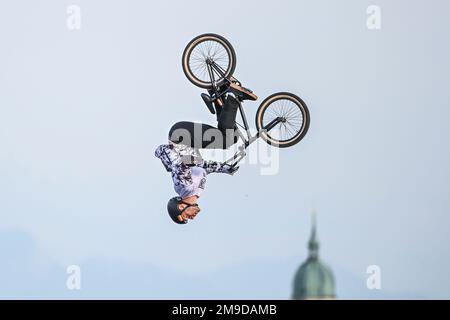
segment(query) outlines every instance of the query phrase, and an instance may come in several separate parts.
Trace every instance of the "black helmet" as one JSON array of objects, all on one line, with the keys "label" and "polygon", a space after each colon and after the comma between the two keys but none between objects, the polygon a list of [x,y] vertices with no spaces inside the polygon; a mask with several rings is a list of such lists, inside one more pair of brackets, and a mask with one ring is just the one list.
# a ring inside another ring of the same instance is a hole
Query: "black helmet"
[{"label": "black helmet", "polygon": [[[189,221],[183,219],[181,222],[178,218],[184,211],[190,207],[198,207],[198,205],[196,204],[190,204],[186,202],[185,203],[181,197],[172,197],[168,202],[167,207],[169,215],[174,222],[178,224],[185,224]],[[180,203],[186,204],[187,206],[181,210],[178,207]]]},{"label": "black helmet", "polygon": [[180,216],[182,212],[183,211],[179,210],[178,204],[179,205],[182,199],[181,197],[174,197],[168,200],[167,209],[170,217],[175,223],[180,224],[185,224],[188,222],[186,221],[180,221],[178,218],[179,214]]}]

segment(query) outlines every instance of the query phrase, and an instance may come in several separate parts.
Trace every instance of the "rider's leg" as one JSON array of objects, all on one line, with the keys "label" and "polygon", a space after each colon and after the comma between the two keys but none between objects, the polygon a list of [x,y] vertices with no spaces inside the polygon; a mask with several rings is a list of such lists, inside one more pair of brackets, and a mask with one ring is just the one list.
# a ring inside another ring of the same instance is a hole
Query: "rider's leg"
[{"label": "rider's leg", "polygon": [[238,137],[235,131],[235,120],[239,106],[239,102],[230,94],[225,101],[224,105],[218,117],[218,129],[206,124],[183,121],[175,123],[169,131],[169,140],[174,143],[187,145],[188,146],[199,149],[226,149],[238,141]]},{"label": "rider's leg", "polygon": [[224,105],[218,118],[218,127],[223,134],[225,140],[225,144],[224,148],[227,148],[238,141],[238,137],[235,131],[235,127],[237,112],[239,107],[239,103],[233,95],[228,95],[225,101]]},{"label": "rider's leg", "polygon": [[237,111],[239,107],[239,103],[232,95],[228,95],[228,96],[225,101],[224,105],[219,116],[218,117],[218,127],[220,130],[233,129],[234,129],[237,112]]},{"label": "rider's leg", "polygon": [[206,124],[183,121],[174,124],[171,128],[169,132],[169,141],[174,143],[186,145],[193,148],[200,149],[223,149],[224,147],[222,132],[216,128],[212,126]]}]

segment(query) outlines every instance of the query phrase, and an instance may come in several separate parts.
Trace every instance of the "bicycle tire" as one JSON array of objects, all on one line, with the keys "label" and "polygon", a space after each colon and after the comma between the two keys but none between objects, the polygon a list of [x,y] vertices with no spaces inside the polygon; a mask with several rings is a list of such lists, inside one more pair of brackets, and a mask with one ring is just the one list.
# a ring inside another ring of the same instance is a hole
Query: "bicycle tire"
[{"label": "bicycle tire", "polygon": [[182,58],[182,65],[183,71],[189,81],[200,88],[209,89],[213,87],[211,81],[206,81],[203,79],[199,79],[194,73],[191,68],[190,61],[193,50],[198,46],[207,41],[210,41],[218,43],[224,47],[228,56],[229,63],[225,72],[225,77],[221,77],[217,80],[217,84],[220,85],[224,79],[232,76],[235,70],[237,61],[235,51],[233,47],[229,41],[223,37],[219,35],[212,33],[207,33],[198,36],[191,40],[186,47],[183,53]]},{"label": "bicycle tire", "polygon": [[[302,140],[305,136],[309,129],[310,123],[310,114],[308,108],[306,104],[301,98],[294,94],[287,92],[279,92],[271,95],[264,100],[259,107],[256,114],[255,121],[258,132],[261,132],[260,136],[264,141],[273,146],[281,148],[285,148],[290,147],[296,144]],[[285,140],[281,140],[271,136],[267,131],[263,130],[264,126],[264,117],[268,109],[276,102],[283,99],[288,100],[292,102],[297,106],[300,111],[302,115],[302,122],[301,126],[298,131],[294,136],[289,139]]]}]

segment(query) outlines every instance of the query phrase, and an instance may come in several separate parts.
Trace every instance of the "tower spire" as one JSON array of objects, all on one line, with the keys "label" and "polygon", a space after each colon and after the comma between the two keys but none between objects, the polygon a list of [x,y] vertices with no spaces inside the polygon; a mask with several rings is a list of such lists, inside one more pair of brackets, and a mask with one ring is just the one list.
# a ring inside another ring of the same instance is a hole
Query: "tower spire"
[{"label": "tower spire", "polygon": [[317,215],[315,210],[313,210],[311,214],[312,218],[312,227],[310,239],[308,243],[309,254],[309,258],[312,259],[318,259],[319,243],[317,239],[316,221]]},{"label": "tower spire", "polygon": [[309,254],[307,259],[298,269],[295,275],[294,282],[293,299],[335,299],[335,287],[333,274],[330,268],[325,264],[321,262],[318,256],[319,244],[317,234],[317,225],[316,220],[317,216],[314,209],[311,213],[311,234],[308,243]]}]

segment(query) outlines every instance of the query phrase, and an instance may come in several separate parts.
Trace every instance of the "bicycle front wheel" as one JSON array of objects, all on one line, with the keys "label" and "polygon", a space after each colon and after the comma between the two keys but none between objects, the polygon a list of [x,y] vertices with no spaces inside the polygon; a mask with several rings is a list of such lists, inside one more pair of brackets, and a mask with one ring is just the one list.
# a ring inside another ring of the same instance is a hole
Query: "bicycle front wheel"
[{"label": "bicycle front wheel", "polygon": [[[213,85],[211,78],[211,71],[213,74],[214,80],[220,85],[225,78],[231,77],[236,67],[236,55],[233,47],[223,36],[210,33],[201,35],[193,39],[186,47],[183,53],[182,62],[183,71],[190,82],[199,87],[207,89],[211,89]],[[213,64],[215,68],[209,68]]]},{"label": "bicycle front wheel", "polygon": [[[258,109],[256,116],[256,126],[260,134],[261,138],[271,145],[281,148],[285,148],[295,145],[303,139],[309,129],[310,119],[309,111],[304,101],[293,93],[282,92],[271,95],[263,101]],[[265,127],[277,118],[282,119],[276,126],[269,130],[264,130]]]}]

